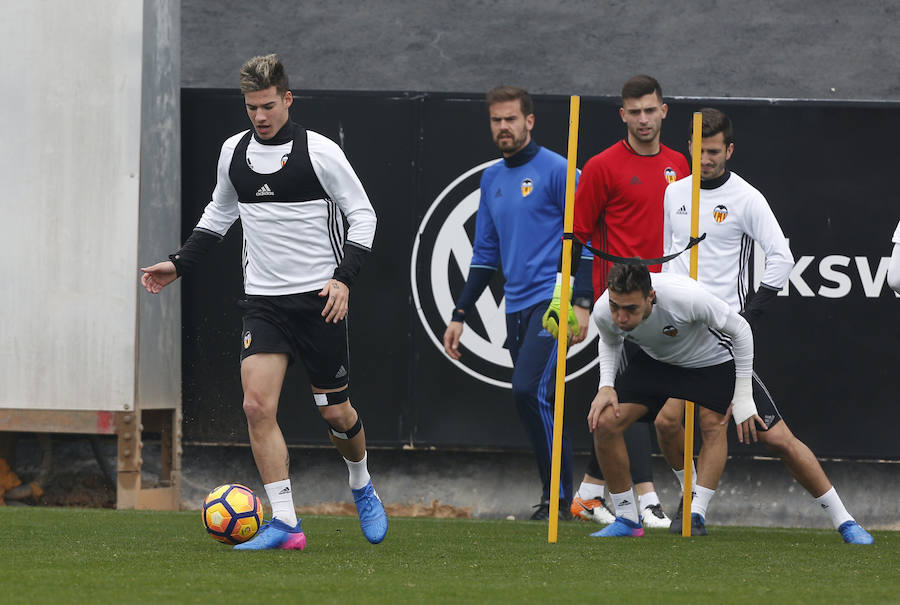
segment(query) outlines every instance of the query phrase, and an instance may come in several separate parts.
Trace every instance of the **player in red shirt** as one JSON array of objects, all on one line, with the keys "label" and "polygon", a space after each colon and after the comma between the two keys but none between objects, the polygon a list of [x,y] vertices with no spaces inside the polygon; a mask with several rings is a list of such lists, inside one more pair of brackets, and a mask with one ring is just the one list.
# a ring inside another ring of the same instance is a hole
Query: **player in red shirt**
[{"label": "player in red shirt", "polygon": [[[684,155],[660,144],[661,124],[667,113],[659,83],[653,77],[638,75],[628,80],[623,87],[619,114],[627,129],[626,137],[592,158],[585,164],[575,196],[574,233],[582,242],[590,241],[594,247],[614,255],[628,257],[655,258],[663,256],[664,191],[667,186],[691,173]],[[650,423],[636,423],[626,432],[633,482],[639,501],[639,508],[646,527],[669,527],[670,522],[663,512],[652,481]],[[612,522],[613,516],[604,508],[602,475],[593,451],[586,474],[572,505],[573,514],[603,522]],[[595,257],[592,265],[594,302],[605,292],[610,262]],[[574,305],[580,326],[588,326],[589,309]],[[649,271],[660,272],[660,265],[652,265]]]}]

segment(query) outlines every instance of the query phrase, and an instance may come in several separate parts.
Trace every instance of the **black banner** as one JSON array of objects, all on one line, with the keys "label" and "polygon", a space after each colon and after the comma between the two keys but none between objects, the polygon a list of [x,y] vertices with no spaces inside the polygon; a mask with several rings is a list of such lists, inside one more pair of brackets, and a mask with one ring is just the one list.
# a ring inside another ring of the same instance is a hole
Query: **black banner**
[{"label": "black banner", "polygon": [[[364,419],[369,443],[388,446],[488,448],[529,448],[508,387],[512,363],[502,346],[505,338],[502,279],[499,275],[482,297],[464,333],[462,361],[454,362],[442,353],[441,335],[464,282],[471,250],[480,173],[500,156],[490,139],[486,109],[480,95],[299,92],[294,98],[292,119],[339,142],[365,185],[379,218],[373,253],[351,295],[351,398]],[[671,100],[662,142],[686,153],[692,111],[707,105],[724,109],[735,123],[735,152],[729,166],[764,193],[788,237],[797,262],[785,295],[779,297],[756,333],[756,367],[795,433],[820,456],[900,458],[900,448],[890,429],[900,421],[893,347],[898,339],[898,302],[884,283],[891,237],[899,215],[890,176],[895,158],[890,135],[900,128],[900,106],[893,104]],[[196,442],[247,442],[239,375],[240,314],[235,304],[241,295],[239,222],[226,239],[183,284],[185,440]],[[189,234],[211,196],[220,145],[227,137],[250,126],[237,91],[183,89],[182,96],[183,238]],[[585,417],[596,388],[595,338],[569,352],[565,421],[577,450],[590,447]],[[293,367],[285,383],[278,418],[289,444],[324,443],[326,426],[319,419],[302,368]],[[582,98],[578,166],[625,134],[615,98]],[[534,137],[542,146],[566,154],[569,97],[537,97]],[[746,449],[732,440],[732,453],[762,453],[761,449]]]}]

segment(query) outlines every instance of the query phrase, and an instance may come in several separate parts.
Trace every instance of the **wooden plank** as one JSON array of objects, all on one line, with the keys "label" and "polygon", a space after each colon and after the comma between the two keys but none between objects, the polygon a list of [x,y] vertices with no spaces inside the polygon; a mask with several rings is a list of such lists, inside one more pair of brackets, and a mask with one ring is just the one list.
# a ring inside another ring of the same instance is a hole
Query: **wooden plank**
[{"label": "wooden plank", "polygon": [[53,433],[112,434],[116,434],[117,430],[115,412],[106,411],[68,410],[36,410],[14,409],[0,409],[0,431],[38,432]]}]

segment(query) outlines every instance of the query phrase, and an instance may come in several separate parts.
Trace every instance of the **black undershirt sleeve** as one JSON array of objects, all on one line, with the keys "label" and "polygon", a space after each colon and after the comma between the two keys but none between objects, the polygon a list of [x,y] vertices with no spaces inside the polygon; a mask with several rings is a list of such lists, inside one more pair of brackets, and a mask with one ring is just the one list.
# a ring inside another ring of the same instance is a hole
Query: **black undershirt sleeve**
[{"label": "black undershirt sleeve", "polygon": [[355,279],[358,275],[366,259],[370,253],[370,249],[348,240],[346,240],[343,250],[343,259],[340,264],[335,270],[333,274],[333,279],[340,281],[348,286],[348,288],[352,286]]},{"label": "black undershirt sleeve", "polygon": [[761,284],[755,293],[751,292],[746,298],[743,312],[741,313],[753,329],[760,318],[771,306],[778,294],[778,290],[765,284]]},{"label": "black undershirt sleeve", "polygon": [[466,282],[462,293],[452,313],[451,321],[464,321],[466,314],[471,308],[492,279],[496,269],[487,267],[470,267]]},{"label": "black undershirt sleeve", "polygon": [[212,247],[223,239],[223,237],[213,232],[201,229],[195,229],[179,250],[168,256],[169,260],[175,265],[176,273],[178,277],[191,272],[196,266],[199,261]]}]

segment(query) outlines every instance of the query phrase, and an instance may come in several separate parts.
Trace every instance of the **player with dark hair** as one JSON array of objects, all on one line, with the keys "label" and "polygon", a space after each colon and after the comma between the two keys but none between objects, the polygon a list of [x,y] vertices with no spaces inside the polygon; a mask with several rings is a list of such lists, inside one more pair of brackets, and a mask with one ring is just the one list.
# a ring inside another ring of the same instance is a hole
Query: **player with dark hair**
[{"label": "player with dark hair", "polygon": [[[638,75],[629,79],[622,87],[622,104],[618,113],[626,128],[626,137],[587,161],[575,196],[574,233],[579,239],[611,254],[624,257],[657,258],[662,256],[663,193],[670,183],[689,174],[686,157],[660,143],[661,128],[668,111],[659,82],[650,76]],[[633,477],[642,515],[648,527],[669,527],[669,520],[663,511],[654,487],[651,460],[651,438],[649,422],[641,422],[626,433]],[[605,506],[602,473],[593,454],[572,505],[573,514],[603,523],[612,522],[613,518]],[[593,299],[598,299],[605,289],[610,262],[599,258],[593,258]],[[589,311],[576,306],[575,311],[581,324],[587,324]],[[649,269],[657,273],[661,266],[655,265]],[[629,345],[626,356],[636,352]]]},{"label": "player with dark hair", "polygon": [[[726,166],[734,151],[733,128],[729,117],[717,109],[703,108],[702,112],[701,185],[699,204],[699,231],[707,235],[698,252],[698,282],[721,299],[735,312],[740,312],[754,327],[788,280],[794,261],[781,228],[764,196]],[[828,513],[834,526],[848,543],[869,544],[873,539],[849,514],[812,451],[791,432],[761,380],[753,374],[755,404],[770,411],[761,414],[765,424],[759,432],[759,440],[785,463],[792,475]],[[692,535],[706,535],[705,521],[708,506],[725,466],[728,450],[726,424],[715,410],[699,408],[699,421],[703,441],[698,460],[698,473],[691,507]],[[667,252],[679,251],[690,241],[692,184],[690,179],[683,179],[670,186],[665,193],[665,243]],[[674,469],[683,469],[684,443],[683,427],[684,401],[673,400],[666,404],[655,420],[660,446]],[[765,267],[758,290],[754,294],[749,285],[749,257],[755,239],[765,252]],[[689,261],[685,254],[665,264],[664,273],[689,275]],[[669,529],[676,533],[681,532],[681,521],[678,515]]]},{"label": "player with dark hair", "polygon": [[[377,218],[363,187],[341,149],[333,141],[290,120],[291,93],[283,65],[274,54],[251,58],[240,69],[240,85],[252,127],[225,140],[218,161],[217,183],[210,202],[189,238],[168,260],[143,269],[142,284],[152,294],[195,269],[202,255],[225,236],[232,224],[240,217],[244,236],[244,284],[241,374],[243,401],[253,455],[273,511],[273,519],[265,523],[254,538],[234,548],[243,550],[304,548],[306,540],[294,507],[288,467],[289,454],[276,417],[282,385],[288,366],[299,359],[309,375],[315,405],[329,428],[329,437],[344,459],[364,536],[374,544],[384,540],[389,522],[368,473],[365,435],[359,415],[350,402],[347,316],[350,290],[372,246]],[[345,235],[342,215],[350,226]]]},{"label": "player with dark hair", "polygon": [[[603,471],[617,516],[614,523],[591,535],[595,537],[637,537],[643,535],[643,527],[632,492],[628,456],[622,434],[627,427],[648,415],[654,416],[670,396],[690,399],[724,417],[731,404],[740,442],[756,441],[757,426],[764,426],[756,408],[751,390],[753,339],[749,325],[740,315],[688,277],[666,273],[651,276],[646,266],[617,264],[609,270],[606,291],[596,303],[591,317],[598,327],[600,339],[598,350],[601,372],[600,387],[588,414],[588,425],[593,434],[598,461]],[[622,349],[626,340],[640,347],[624,368],[620,367]]]},{"label": "player with dark hair", "polygon": [[[464,289],[457,302],[443,337],[444,350],[453,360],[461,357],[459,346],[465,319],[501,264],[504,273],[507,343],[513,363],[512,389],[517,409],[535,454],[542,485],[542,498],[531,518],[538,521],[549,518],[550,498],[559,498],[559,518],[568,518],[572,494],[572,448],[567,431],[563,428],[560,493],[550,494],[557,343],[541,326],[541,315],[557,288],[557,262],[561,251],[567,170],[567,159],[535,143],[531,135],[535,120],[531,97],[523,88],[502,86],[491,90],[486,97],[493,141],[504,157],[484,171],[480,185],[481,195],[477,214],[473,254]],[[583,340],[587,332],[587,324],[581,329],[571,314],[569,326],[575,343]]]}]

